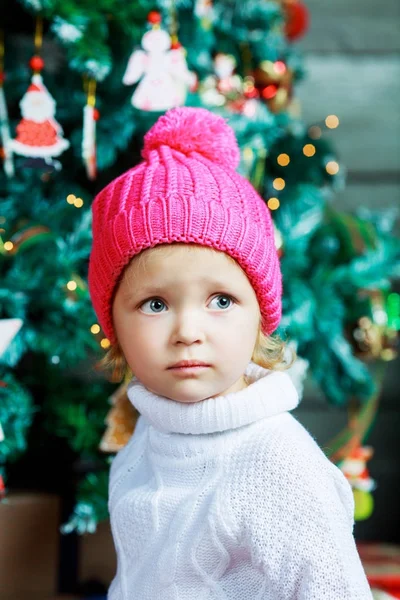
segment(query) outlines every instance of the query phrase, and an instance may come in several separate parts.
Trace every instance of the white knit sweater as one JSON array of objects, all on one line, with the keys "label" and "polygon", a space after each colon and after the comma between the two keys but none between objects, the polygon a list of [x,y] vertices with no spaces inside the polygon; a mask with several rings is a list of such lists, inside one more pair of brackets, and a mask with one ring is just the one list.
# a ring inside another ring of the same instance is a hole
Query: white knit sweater
[{"label": "white knit sweater", "polygon": [[309,434],[288,411],[298,406],[298,395],[287,373],[267,371],[251,362],[246,371],[251,383],[247,389],[188,405],[158,396],[147,390],[135,377],[129,386],[128,397],[141,414],[134,435],[113,461],[110,476],[109,505],[113,535],[118,558],[116,575],[110,587],[108,600],[371,600],[372,596],[355,545],[353,535],[353,498],[350,486],[340,470],[329,461]]}]

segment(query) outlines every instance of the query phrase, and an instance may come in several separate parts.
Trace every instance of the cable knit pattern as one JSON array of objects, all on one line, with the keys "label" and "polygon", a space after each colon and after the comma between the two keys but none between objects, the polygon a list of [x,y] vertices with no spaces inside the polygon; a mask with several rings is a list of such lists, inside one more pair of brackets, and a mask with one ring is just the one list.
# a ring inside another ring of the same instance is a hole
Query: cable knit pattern
[{"label": "cable knit pattern", "polygon": [[299,399],[288,374],[267,371],[251,362],[246,371],[251,383],[245,390],[187,405],[158,396],[149,391],[135,378],[130,385],[128,394],[131,401],[142,413],[135,432],[128,444],[116,457],[111,465],[109,503],[113,535],[118,557],[117,572],[109,590],[108,600],[371,600],[372,596],[356,549],[352,532],[354,504],[350,486],[339,469],[328,460],[310,435],[287,411],[296,407]]},{"label": "cable knit pattern", "polygon": [[113,291],[123,270],[133,257],[145,249],[176,242],[197,244],[225,252],[234,258],[246,273],[258,299],[262,318],[262,330],[269,335],[277,328],[281,315],[282,282],[278,255],[275,246],[272,218],[266,204],[249,182],[235,171],[240,159],[240,152],[233,131],[222,118],[205,109],[188,107],[179,107],[169,111],[158,120],[145,136],[144,161],[114,180],[97,195],[92,205],[93,219],[93,241],[89,264],[88,282],[92,302],[100,324],[111,343],[116,342],[111,313]]}]

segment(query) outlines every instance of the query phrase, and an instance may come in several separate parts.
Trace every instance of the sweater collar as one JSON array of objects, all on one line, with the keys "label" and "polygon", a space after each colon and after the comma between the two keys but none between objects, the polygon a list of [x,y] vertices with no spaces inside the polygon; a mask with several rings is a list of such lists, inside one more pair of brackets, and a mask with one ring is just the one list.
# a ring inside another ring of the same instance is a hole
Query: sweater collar
[{"label": "sweater collar", "polygon": [[196,403],[186,404],[150,392],[135,376],[129,384],[127,392],[129,400],[144,418],[157,430],[167,433],[196,434],[206,434],[239,428],[264,418],[273,416],[296,408],[299,402],[298,394],[290,377],[287,373],[280,371],[270,371],[250,361],[245,373],[251,382],[247,388],[226,395],[207,399]]}]

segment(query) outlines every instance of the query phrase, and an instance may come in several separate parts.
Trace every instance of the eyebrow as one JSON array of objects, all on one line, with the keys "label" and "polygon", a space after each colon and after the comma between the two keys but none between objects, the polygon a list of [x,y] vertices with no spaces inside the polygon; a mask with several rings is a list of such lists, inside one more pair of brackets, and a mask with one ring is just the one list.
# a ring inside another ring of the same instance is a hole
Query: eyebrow
[{"label": "eyebrow", "polygon": [[[173,286],[172,281],[171,284],[163,285],[148,285],[141,287],[133,289],[130,293],[134,293],[136,295],[143,295],[151,293],[162,293],[167,288]],[[203,277],[198,280],[199,283],[222,289],[226,289],[230,288],[229,282],[223,283],[220,281],[215,279],[211,279],[207,277]]]}]

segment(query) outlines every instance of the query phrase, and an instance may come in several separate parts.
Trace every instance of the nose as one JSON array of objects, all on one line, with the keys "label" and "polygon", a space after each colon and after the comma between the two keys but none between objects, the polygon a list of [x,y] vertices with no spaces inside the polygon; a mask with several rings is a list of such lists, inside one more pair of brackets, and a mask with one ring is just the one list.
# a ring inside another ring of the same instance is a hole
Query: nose
[{"label": "nose", "polygon": [[176,317],[173,333],[173,344],[180,344],[190,345],[194,343],[202,343],[204,340],[204,332],[201,319],[194,310],[187,310],[179,313]]}]

